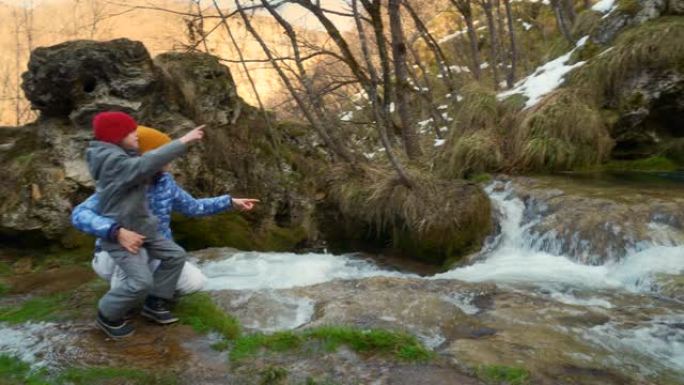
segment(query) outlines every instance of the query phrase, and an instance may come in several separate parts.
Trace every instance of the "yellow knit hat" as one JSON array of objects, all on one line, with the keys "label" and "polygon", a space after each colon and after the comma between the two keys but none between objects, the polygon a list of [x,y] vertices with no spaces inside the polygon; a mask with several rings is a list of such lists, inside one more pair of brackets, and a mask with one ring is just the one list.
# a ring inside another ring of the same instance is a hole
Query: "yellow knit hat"
[{"label": "yellow knit hat", "polygon": [[138,136],[139,148],[140,153],[142,154],[148,151],[153,150],[166,144],[173,140],[166,134],[153,128],[142,126],[138,126],[136,131]]}]

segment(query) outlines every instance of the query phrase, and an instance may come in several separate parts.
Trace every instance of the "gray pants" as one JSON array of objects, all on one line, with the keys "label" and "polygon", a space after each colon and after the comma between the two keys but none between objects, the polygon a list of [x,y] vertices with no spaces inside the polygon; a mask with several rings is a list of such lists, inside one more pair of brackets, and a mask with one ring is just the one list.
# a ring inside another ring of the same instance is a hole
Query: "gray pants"
[{"label": "gray pants", "polygon": [[[149,295],[166,299],[172,299],[181,272],[186,259],[186,254],[185,250],[172,241],[158,235],[152,239],[146,239],[140,252],[135,255],[128,252],[117,243],[105,241],[101,243],[102,248],[107,251],[118,267],[126,274],[127,278],[122,284],[109,290],[99,301],[99,309],[103,316],[111,320],[121,320],[127,312],[138,305]],[[153,274],[148,265],[148,260],[143,256],[145,251],[151,259],[158,259],[162,262]]]}]

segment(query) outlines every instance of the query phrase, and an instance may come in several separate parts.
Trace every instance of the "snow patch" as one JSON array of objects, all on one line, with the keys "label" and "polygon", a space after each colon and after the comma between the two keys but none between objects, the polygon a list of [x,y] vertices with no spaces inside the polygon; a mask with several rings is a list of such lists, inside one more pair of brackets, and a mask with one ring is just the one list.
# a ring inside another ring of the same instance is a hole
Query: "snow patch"
[{"label": "snow patch", "polygon": [[601,0],[597,2],[597,3],[593,5],[591,9],[598,12],[605,13],[611,11],[614,6],[615,2],[615,0]]},{"label": "snow patch", "polygon": [[498,99],[503,99],[514,94],[521,94],[527,98],[525,109],[534,106],[543,96],[556,89],[562,82],[566,74],[573,69],[581,66],[586,63],[583,61],[573,64],[569,64],[570,59],[574,51],[586,43],[588,36],[585,36],[578,41],[576,47],[572,50],[561,56],[537,68],[534,73],[518,82],[513,89],[498,94]]}]

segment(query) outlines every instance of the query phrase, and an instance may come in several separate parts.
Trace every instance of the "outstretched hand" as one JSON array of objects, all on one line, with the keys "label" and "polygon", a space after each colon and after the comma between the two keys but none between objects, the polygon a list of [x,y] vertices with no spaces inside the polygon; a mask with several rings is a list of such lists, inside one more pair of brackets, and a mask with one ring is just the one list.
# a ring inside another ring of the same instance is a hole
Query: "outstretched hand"
[{"label": "outstretched hand", "polygon": [[204,129],[206,125],[200,125],[189,132],[183,136],[179,139],[182,143],[187,144],[188,144],[195,141],[201,140],[204,136]]},{"label": "outstretched hand", "polygon": [[233,198],[232,201],[233,207],[241,211],[249,211],[253,209],[256,203],[260,202],[260,200],[256,199],[239,199]]}]

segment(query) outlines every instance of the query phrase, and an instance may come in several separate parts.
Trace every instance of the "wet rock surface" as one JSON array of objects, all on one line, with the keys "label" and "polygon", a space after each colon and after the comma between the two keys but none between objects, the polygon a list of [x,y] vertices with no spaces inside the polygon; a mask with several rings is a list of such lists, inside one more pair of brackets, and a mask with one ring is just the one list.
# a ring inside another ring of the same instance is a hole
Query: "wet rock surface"
[{"label": "wet rock surface", "polygon": [[[298,328],[303,329],[319,326],[344,324],[365,328],[383,328],[410,332],[435,351],[445,373],[460,369],[462,376],[472,376],[479,366],[500,365],[525,368],[533,374],[530,384],[677,384],[677,372],[664,364],[651,361],[627,344],[621,345],[621,338],[628,340],[651,327],[647,320],[660,317],[663,321],[663,330],[678,335],[676,315],[683,310],[682,304],[663,302],[637,295],[602,293],[608,299],[603,302],[595,300],[592,305],[560,302],[543,293],[533,294],[500,289],[490,284],[471,284],[450,280],[429,280],[378,277],[360,280],[340,281],[293,289],[259,292],[251,295],[276,298],[286,296],[313,302],[315,309],[309,321]],[[287,315],[279,305],[268,305],[265,301],[249,303],[240,300],[246,294],[236,291],[213,292],[216,303],[228,312],[239,312],[241,318],[260,317],[263,313]],[[394,374],[385,383],[404,383]],[[641,374],[653,370],[659,374],[653,378]],[[420,372],[412,372],[401,376],[410,378]],[[594,297],[590,294],[587,303]]]},{"label": "wet rock surface", "polygon": [[[377,353],[358,353],[344,345],[332,352],[311,341],[301,348],[283,351],[264,351],[236,362],[229,360],[229,352],[215,351],[211,346],[220,339],[213,334],[201,335],[184,325],[156,326],[137,316],[133,321],[137,329],[134,338],[113,342],[95,328],[92,318],[98,290],[93,291],[92,277],[80,274],[81,267],[66,266],[38,273],[23,274],[21,281],[32,282],[28,298],[48,290],[67,293],[68,308],[78,310],[66,321],[0,325],[0,349],[7,354],[15,354],[27,361],[46,366],[51,370],[78,365],[85,367],[121,367],[152,371],[162,368],[176,377],[180,384],[256,384],[276,376],[282,384],[302,384],[309,380],[339,384],[492,384],[484,374],[488,368],[522,368],[529,373],[528,384],[640,384],[677,385],[683,369],[673,354],[681,342],[684,304],[671,298],[603,290],[571,291],[565,294],[531,288],[498,286],[491,283],[468,283],[450,279],[386,277],[330,281],[316,285],[275,290],[226,290],[210,292],[213,302],[221,309],[239,319],[247,333],[287,330],[299,331],[329,325],[348,325],[364,330],[379,328],[410,333],[436,354],[431,360],[411,363]],[[25,294],[12,294],[0,301],[0,308],[7,306],[26,300]],[[70,277],[64,285],[54,289],[54,280],[60,277]],[[216,253],[220,250],[208,250],[207,254]],[[39,276],[52,278],[40,281]]]},{"label": "wet rock surface", "polygon": [[[267,249],[292,247],[314,233],[310,219],[313,205],[303,184],[295,183],[313,172],[312,164],[326,162],[321,152],[309,153],[311,140],[305,139],[309,132],[282,125],[242,101],[238,95],[230,71],[213,56],[197,53],[165,53],[153,60],[142,43],[125,39],[103,42],[80,40],[34,50],[23,78],[23,88],[34,109],[40,111],[39,120],[21,127],[2,127],[0,133],[0,192],[5,199],[0,203],[0,238],[9,242],[32,244],[59,241],[67,247],[92,245],[92,240],[73,233],[69,218],[71,209],[92,193],[94,185],[85,163],[85,148],[92,137],[90,123],[95,113],[105,110],[121,110],[132,114],[140,124],[154,127],[176,136],[199,124],[207,124],[207,140],[191,149],[188,155],[174,163],[174,174],[185,189],[200,196],[226,194],[259,197],[263,202],[247,221],[238,222],[240,228],[223,231],[248,233],[257,227],[263,240],[247,242],[241,247]],[[211,242],[203,242],[202,247],[231,244],[223,235],[211,233]],[[277,226],[276,241],[268,234]],[[203,222],[199,220],[192,227],[200,228]]]},{"label": "wet rock surface", "polygon": [[599,264],[620,259],[630,252],[638,251],[655,244],[664,245],[674,245],[684,243],[684,185],[657,180],[651,187],[646,183],[634,183],[635,173],[595,179],[590,175],[580,176],[574,179],[561,177],[543,177],[531,178],[519,177],[507,179],[513,192],[519,196],[525,204],[524,225],[533,249],[550,252],[556,255],[568,255],[584,263]]}]

